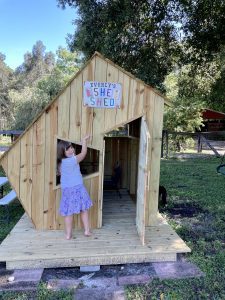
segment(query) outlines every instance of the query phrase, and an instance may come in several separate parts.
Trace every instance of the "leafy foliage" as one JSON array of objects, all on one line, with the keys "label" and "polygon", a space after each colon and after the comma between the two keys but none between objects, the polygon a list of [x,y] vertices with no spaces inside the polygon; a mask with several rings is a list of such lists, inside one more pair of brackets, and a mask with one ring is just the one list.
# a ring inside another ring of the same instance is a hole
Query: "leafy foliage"
[{"label": "leafy foliage", "polygon": [[[9,84],[13,73],[11,69],[6,65],[4,61],[6,57],[5,56],[5,55],[0,52],[0,117],[2,120],[7,119],[10,115],[10,101],[8,95],[8,86]],[[1,123],[0,125],[1,127]]]},{"label": "leafy foliage", "polygon": [[[195,95],[191,95],[187,96],[185,93],[181,94],[182,85],[185,80],[186,75],[185,74],[184,69],[174,71],[167,76],[164,83],[166,87],[167,96],[172,102],[172,107],[170,107],[165,110],[164,123],[164,128],[170,131],[174,131],[181,132],[188,131],[192,132],[200,126],[202,121],[201,116],[202,103],[199,100],[201,99],[194,99]],[[187,107],[189,108],[187,111]]]},{"label": "leafy foliage", "polygon": [[42,77],[47,75],[50,74],[54,67],[55,63],[55,58],[53,53],[49,52],[45,53],[46,48],[41,41],[37,41],[35,45],[34,45],[31,53],[29,52],[25,53],[24,57],[24,61],[22,65],[17,68],[15,72],[16,78],[15,87],[18,89],[22,89],[26,86],[34,86]]},{"label": "leafy foliage", "polygon": [[25,87],[23,90],[19,91],[11,91],[9,92],[9,96],[11,100],[14,105],[12,106],[14,110],[13,113],[13,119],[11,124],[11,128],[14,128],[18,130],[22,130],[26,128],[31,122],[34,118],[46,105],[49,102],[50,98],[47,93],[43,90],[36,88],[29,87]]},{"label": "leafy foliage", "polygon": [[73,52],[73,53],[61,47],[58,48],[56,62],[53,53],[49,52],[45,53],[45,47],[41,41],[39,41],[33,46],[32,53],[27,52],[24,57],[24,61],[22,65],[17,68],[8,81],[7,85],[0,90],[0,99],[2,99],[3,106],[7,114],[8,126],[12,129],[22,130],[26,128],[42,109],[54,98],[70,79],[79,69],[79,58],[77,53]]},{"label": "leafy foliage", "polygon": [[183,14],[182,25],[183,23],[182,29],[183,28],[188,45],[188,47],[192,47],[194,56],[191,57],[195,60],[198,59],[198,60],[207,59],[212,60],[214,56],[223,51],[225,44],[225,2],[222,0],[210,1],[212,0],[204,0],[194,1],[196,0],[185,1],[181,0],[179,3],[179,7]]},{"label": "leafy foliage", "polygon": [[173,13],[176,9],[176,5],[174,1],[163,1],[155,0],[147,1],[143,0],[139,1],[134,0],[130,1],[119,0],[113,1],[75,1],[59,0],[58,2],[63,8],[67,4],[78,8],[80,18],[76,22],[77,28],[74,34],[69,36],[68,41],[70,49],[82,51],[87,60],[95,51],[99,51],[103,54],[141,79],[150,84],[163,90],[162,83],[166,74],[171,70],[175,56],[179,51],[179,46],[176,40],[176,29],[173,23],[174,17]]},{"label": "leafy foliage", "polygon": [[63,74],[63,79],[64,83],[67,83],[71,78],[79,69],[81,65],[80,64],[80,60],[79,56],[77,52],[71,52],[64,48],[60,47],[59,47],[56,53],[57,55],[57,60],[55,68],[56,73],[61,74]]}]

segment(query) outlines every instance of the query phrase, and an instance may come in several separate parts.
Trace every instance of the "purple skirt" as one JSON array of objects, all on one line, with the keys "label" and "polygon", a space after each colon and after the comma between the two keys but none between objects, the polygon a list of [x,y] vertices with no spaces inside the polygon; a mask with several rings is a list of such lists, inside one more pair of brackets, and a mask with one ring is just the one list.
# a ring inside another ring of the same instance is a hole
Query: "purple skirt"
[{"label": "purple skirt", "polygon": [[61,191],[62,194],[61,199],[59,211],[60,215],[65,216],[69,216],[74,214],[78,214],[82,211],[86,211],[87,210],[93,205],[89,195],[84,185],[80,184],[73,187],[63,188]]}]

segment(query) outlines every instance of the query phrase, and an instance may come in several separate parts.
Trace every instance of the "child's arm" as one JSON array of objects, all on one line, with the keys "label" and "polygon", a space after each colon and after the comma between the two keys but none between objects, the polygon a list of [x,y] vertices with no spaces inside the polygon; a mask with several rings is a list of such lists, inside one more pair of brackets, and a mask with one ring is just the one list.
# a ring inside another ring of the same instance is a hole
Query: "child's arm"
[{"label": "child's arm", "polygon": [[87,153],[87,141],[90,137],[90,135],[85,136],[82,140],[82,146],[81,153],[77,155],[76,154],[77,163],[80,163],[85,157]]}]

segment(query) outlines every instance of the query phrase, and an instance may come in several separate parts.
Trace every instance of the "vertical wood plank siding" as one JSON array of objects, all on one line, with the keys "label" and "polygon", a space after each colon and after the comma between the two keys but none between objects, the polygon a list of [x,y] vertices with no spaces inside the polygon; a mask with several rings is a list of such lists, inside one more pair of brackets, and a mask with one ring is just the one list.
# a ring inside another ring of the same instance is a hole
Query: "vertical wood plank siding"
[{"label": "vertical wood plank siding", "polygon": [[150,167],[151,173],[149,185],[150,187],[148,203],[149,203],[148,210],[147,215],[148,213],[147,225],[155,225],[157,221],[158,201],[159,184],[160,168],[161,147],[162,137],[163,115],[164,102],[162,98],[155,94],[154,101],[154,112],[152,130],[151,149],[149,155],[151,155],[150,164],[149,169]]},{"label": "vertical wood plank siding", "polygon": [[126,122],[128,118],[128,111],[129,95],[130,77],[121,71],[119,71],[119,80],[118,80],[122,85],[122,95],[120,109],[117,110],[116,117],[116,124],[121,124]]},{"label": "vertical wood plank siding", "polygon": [[[83,106],[83,97],[81,100],[82,105],[82,109],[81,128],[81,137],[83,137],[88,134],[90,134],[92,137],[93,131],[93,108],[87,107],[88,106]],[[95,59],[93,59],[84,69],[82,73],[83,75],[83,79],[82,88],[85,81],[92,81],[94,80],[95,66]]]},{"label": "vertical wood plank siding", "polygon": [[58,112],[59,117],[58,120],[58,135],[63,138],[68,138],[70,126],[70,94],[71,86],[68,86],[64,91],[59,97]]},{"label": "vertical wood plank siding", "polygon": [[81,137],[81,133],[82,113],[82,102],[83,104],[82,97],[83,99],[82,93],[83,89],[82,88],[82,73],[81,73],[72,81],[71,86],[71,92],[70,113],[70,121],[69,136],[69,140],[80,141]]},{"label": "vertical wood plank siding", "polygon": [[14,146],[8,154],[8,171],[7,175],[10,179],[10,181],[11,185],[16,192],[18,197],[20,193],[20,157],[21,153],[20,146],[20,140],[19,142],[14,145]]},{"label": "vertical wood plank siding", "polygon": [[8,154],[6,154],[1,160],[1,164],[4,170],[6,175],[8,174]]},{"label": "vertical wood plank siding", "polygon": [[45,180],[45,145],[46,147],[45,140],[45,113],[43,113],[39,119],[34,123],[33,130],[33,161],[32,178],[33,176],[32,183],[33,181],[32,190],[32,204],[31,217],[37,229],[41,229],[44,228],[43,216],[44,212],[44,193],[46,181]]},{"label": "vertical wood plank siding", "polygon": [[[106,131],[116,126],[116,118],[117,110],[119,109],[105,109],[105,115],[104,130]],[[106,81],[109,82],[118,82],[119,77],[119,73],[118,69],[109,63],[108,62],[107,68],[107,72]]]},{"label": "vertical wood plank siding", "polygon": [[[103,134],[101,134],[103,126],[105,122],[105,109],[94,109],[93,128],[93,146],[100,149],[99,156],[99,173],[98,182],[96,182],[96,187],[98,187],[97,194],[96,207],[92,207],[91,216],[95,216],[94,218],[96,222],[96,227],[102,227],[102,217],[103,195],[103,190],[104,168],[104,145]],[[101,82],[106,82],[107,76],[107,62],[97,56],[95,58],[95,67],[94,80]]]},{"label": "vertical wood plank siding", "polygon": [[56,228],[56,221],[55,217],[56,213],[56,190],[52,188],[54,182],[56,174],[56,155],[53,154],[57,152],[55,148],[56,147],[55,138],[58,132],[58,101],[55,101],[50,110],[46,114],[46,120],[45,143],[45,174],[44,197],[44,224],[44,228],[48,229],[52,229]]},{"label": "vertical wood plank siding", "polygon": [[18,198],[23,199],[22,204],[24,208],[28,215],[31,215],[31,210],[32,188],[33,184],[32,175],[32,169],[33,150],[32,146],[33,142],[33,130],[28,130],[22,138],[21,141],[21,152],[20,173],[20,194]]},{"label": "vertical wood plank siding", "polygon": [[[105,122],[105,110],[103,109],[96,109],[95,107],[94,111],[93,126],[93,145],[94,147],[102,149],[103,147],[103,135],[101,134],[103,126]],[[96,57],[95,60],[95,69],[94,80],[97,81],[102,82],[106,82],[107,70],[107,64],[105,61],[98,57]]]}]

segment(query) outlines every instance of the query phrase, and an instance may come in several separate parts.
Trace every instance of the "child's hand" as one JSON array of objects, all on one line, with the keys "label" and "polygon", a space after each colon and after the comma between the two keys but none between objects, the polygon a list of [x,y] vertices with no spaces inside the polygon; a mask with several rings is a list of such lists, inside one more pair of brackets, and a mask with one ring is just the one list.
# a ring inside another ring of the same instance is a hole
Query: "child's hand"
[{"label": "child's hand", "polygon": [[84,140],[88,141],[86,140],[90,139],[90,135],[89,134],[87,135],[84,137],[83,136],[83,140]]}]

